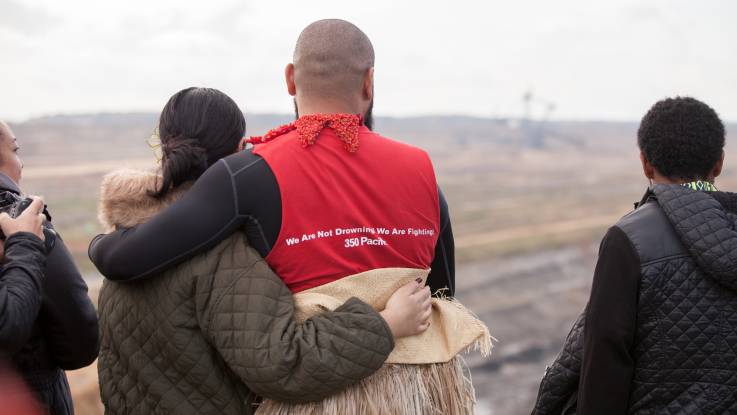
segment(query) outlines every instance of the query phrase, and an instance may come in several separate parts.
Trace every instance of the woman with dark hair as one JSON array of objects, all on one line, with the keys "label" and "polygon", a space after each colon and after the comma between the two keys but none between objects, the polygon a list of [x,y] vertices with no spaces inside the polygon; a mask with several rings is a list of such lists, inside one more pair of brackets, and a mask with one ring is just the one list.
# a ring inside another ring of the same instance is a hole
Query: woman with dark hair
[{"label": "woman with dark hair", "polygon": [[[22,231],[17,237],[11,237],[7,229],[2,229],[8,237],[4,242],[5,255],[1,262],[0,291],[0,354],[4,354],[21,377],[45,412],[57,415],[74,413],[72,398],[65,371],[78,369],[89,365],[96,359],[99,348],[99,336],[97,314],[88,294],[86,285],[60,235],[54,229],[49,215],[43,229],[44,243]],[[0,205],[8,212],[23,199],[20,184],[23,166],[18,153],[20,147],[14,134],[7,124],[0,122]],[[35,202],[32,211],[47,212],[42,202]],[[0,258],[3,249],[0,242]],[[0,395],[6,391],[0,388]]]},{"label": "woman with dark hair", "polygon": [[[293,402],[316,401],[339,391],[377,371],[394,347],[394,338],[417,334],[425,330],[430,305],[429,290],[414,282],[398,289],[380,313],[354,297],[333,311],[317,315],[298,324],[291,292],[250,246],[244,232],[237,232],[210,250],[164,272],[156,278],[127,282],[104,281],[99,303],[102,343],[99,365],[101,393],[107,413],[246,414],[254,412],[259,396]],[[158,127],[163,155],[160,172],[122,170],[107,175],[102,184],[100,218],[106,229],[127,228],[143,222],[161,210],[186,192],[203,172],[220,158],[238,151],[245,131],[245,119],[235,103],[222,92],[208,88],[189,88],[176,93],[163,108]],[[259,197],[259,188],[253,188],[253,197]]]}]

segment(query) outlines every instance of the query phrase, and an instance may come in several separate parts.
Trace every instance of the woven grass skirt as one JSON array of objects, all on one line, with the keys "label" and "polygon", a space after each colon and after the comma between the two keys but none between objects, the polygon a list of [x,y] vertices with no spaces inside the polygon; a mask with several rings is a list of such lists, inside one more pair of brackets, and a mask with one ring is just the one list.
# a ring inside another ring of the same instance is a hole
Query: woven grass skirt
[{"label": "woven grass skirt", "polygon": [[257,408],[256,415],[419,415],[470,415],[474,413],[475,403],[475,394],[468,369],[461,356],[457,356],[446,363],[420,364],[386,364],[375,373],[343,391],[318,402],[295,404],[266,400]]}]

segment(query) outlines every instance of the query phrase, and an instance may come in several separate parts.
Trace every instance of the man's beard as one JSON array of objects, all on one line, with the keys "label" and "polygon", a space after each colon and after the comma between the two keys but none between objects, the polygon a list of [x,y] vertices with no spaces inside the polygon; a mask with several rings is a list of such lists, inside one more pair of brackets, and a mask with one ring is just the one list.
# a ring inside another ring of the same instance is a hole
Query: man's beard
[{"label": "man's beard", "polygon": [[367,110],[363,116],[363,122],[366,127],[370,130],[373,130],[373,97],[372,99]]},{"label": "man's beard", "polygon": [[[369,130],[373,130],[373,105],[374,101],[372,99],[367,110],[363,115],[363,123]],[[299,110],[296,98],[293,99],[295,118],[296,119],[300,118]]]}]

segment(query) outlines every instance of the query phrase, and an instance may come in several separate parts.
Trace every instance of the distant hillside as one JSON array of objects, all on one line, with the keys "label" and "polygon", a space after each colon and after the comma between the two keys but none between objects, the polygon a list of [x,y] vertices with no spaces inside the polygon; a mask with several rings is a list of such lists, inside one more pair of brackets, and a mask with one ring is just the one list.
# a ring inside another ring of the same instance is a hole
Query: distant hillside
[{"label": "distant hillside", "polygon": [[[625,145],[633,145],[636,125],[632,123],[588,122],[557,122],[539,123],[513,119],[492,119],[461,116],[427,116],[402,118],[388,117],[377,117],[375,129],[387,136],[426,148],[432,154],[442,155],[455,146],[466,146],[473,143],[481,143],[520,148],[528,147],[545,148],[565,146],[591,146],[595,147],[625,144],[610,137],[632,137]],[[57,115],[33,119],[26,122],[12,125],[17,135],[22,141],[24,155],[39,164],[58,163],[58,155],[65,155],[68,162],[81,162],[90,158],[123,159],[145,157],[150,154],[146,143],[156,126],[158,114],[152,113],[124,113],[120,114],[97,114]],[[247,135],[260,135],[272,128],[291,121],[294,116],[285,114],[247,114]]]}]

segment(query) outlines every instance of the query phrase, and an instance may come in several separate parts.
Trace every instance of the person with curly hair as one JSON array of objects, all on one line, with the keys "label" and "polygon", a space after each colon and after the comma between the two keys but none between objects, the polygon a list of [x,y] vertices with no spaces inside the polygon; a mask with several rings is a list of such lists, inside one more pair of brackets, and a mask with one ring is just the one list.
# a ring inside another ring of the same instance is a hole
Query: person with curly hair
[{"label": "person with curly hair", "polygon": [[715,180],[721,173],[724,161],[725,128],[717,113],[705,103],[689,97],[675,97],[657,102],[642,119],[638,132],[638,143],[643,172],[651,185],[634,210],[609,229],[601,243],[588,306],[573,328],[560,355],[549,368],[542,382],[533,414],[654,414],[696,413],[725,414],[737,413],[737,218],[737,194],[717,190]]},{"label": "person with curly hair", "polygon": [[584,327],[583,356],[579,390],[579,414],[676,413],[703,411],[710,413],[733,413],[737,408],[737,306],[737,256],[726,242],[736,243],[737,234],[734,230],[737,195],[716,190],[714,181],[721,174],[724,159],[725,129],[716,112],[704,103],[690,97],[676,97],[657,102],[642,119],[638,132],[638,145],[644,174],[652,184],[636,210],[627,215],[608,231],[601,245]]}]

